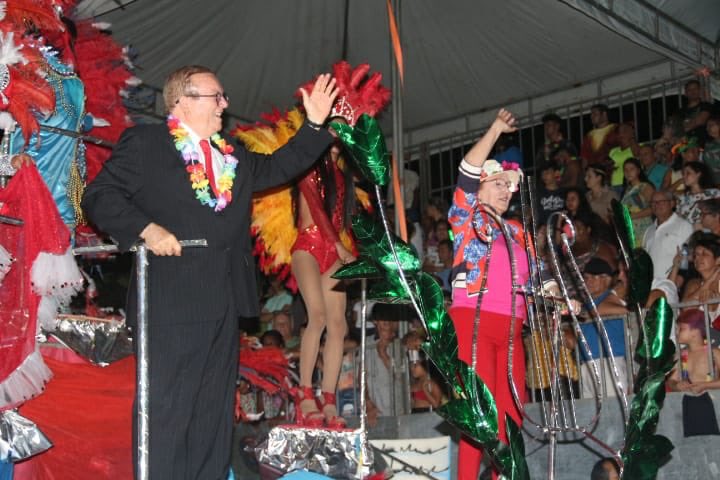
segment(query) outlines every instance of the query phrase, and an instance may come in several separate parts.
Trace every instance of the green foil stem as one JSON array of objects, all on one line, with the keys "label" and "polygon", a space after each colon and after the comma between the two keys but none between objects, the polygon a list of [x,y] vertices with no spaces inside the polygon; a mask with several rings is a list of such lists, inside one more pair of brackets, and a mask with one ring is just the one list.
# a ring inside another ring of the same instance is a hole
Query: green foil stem
[{"label": "green foil stem", "polygon": [[377,185],[384,186],[389,182],[390,156],[387,150],[384,136],[376,120],[364,113],[358,120],[354,127],[343,123],[333,122],[329,125],[337,134],[350,153],[357,167],[366,179]]},{"label": "green foil stem", "polygon": [[624,245],[628,254],[636,248],[636,241],[635,234],[630,213],[626,206],[616,200],[612,200],[611,205],[616,231]]}]

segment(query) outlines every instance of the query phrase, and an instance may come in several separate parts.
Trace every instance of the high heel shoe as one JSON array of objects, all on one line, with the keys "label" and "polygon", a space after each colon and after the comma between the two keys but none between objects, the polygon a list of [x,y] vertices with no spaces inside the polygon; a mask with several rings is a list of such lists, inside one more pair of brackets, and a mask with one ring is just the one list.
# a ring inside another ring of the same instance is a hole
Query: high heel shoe
[{"label": "high heel shoe", "polygon": [[296,424],[299,426],[314,428],[318,428],[323,427],[325,418],[324,414],[319,410],[317,409],[316,402],[314,406],[315,410],[304,412],[301,406],[302,402],[308,400],[315,401],[314,393],[312,387],[297,387],[293,392],[296,414]]},{"label": "high heel shoe", "polygon": [[343,417],[336,414],[332,415],[327,415],[325,412],[326,408],[332,407],[337,414],[336,405],[336,393],[328,392],[323,391],[318,399],[318,406],[324,416],[327,427],[341,429],[346,427],[346,421]]}]

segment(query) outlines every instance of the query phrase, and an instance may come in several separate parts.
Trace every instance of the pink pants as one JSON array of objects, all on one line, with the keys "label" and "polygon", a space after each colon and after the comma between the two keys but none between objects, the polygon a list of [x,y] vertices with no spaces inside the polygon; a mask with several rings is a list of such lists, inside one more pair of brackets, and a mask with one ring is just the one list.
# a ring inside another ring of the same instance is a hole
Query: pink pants
[{"label": "pink pants", "polygon": [[[491,391],[497,405],[499,437],[503,442],[507,443],[505,420],[506,413],[521,426],[521,416],[510,389],[508,377],[508,360],[510,316],[491,312],[481,312],[478,340],[476,372]],[[449,312],[457,333],[459,359],[470,365],[472,358],[472,342],[475,308],[452,307]],[[482,460],[483,454],[479,445],[468,437],[464,436],[460,439],[458,465],[458,480],[476,480]],[[513,376],[520,400],[525,402],[525,362],[523,345],[521,336],[523,317],[516,318],[513,345]],[[497,473],[493,471],[493,479],[497,479]]]}]

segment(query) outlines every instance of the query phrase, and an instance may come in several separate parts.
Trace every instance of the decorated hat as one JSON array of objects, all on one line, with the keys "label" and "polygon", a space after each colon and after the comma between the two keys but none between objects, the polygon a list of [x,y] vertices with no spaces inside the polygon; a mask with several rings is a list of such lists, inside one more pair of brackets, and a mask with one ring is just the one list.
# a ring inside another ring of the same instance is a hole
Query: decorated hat
[{"label": "decorated hat", "polygon": [[691,148],[699,148],[700,146],[699,141],[697,137],[684,137],[681,142],[673,146],[671,150],[672,154],[676,155],[676,154],[684,152]]},{"label": "decorated hat", "polygon": [[603,259],[598,257],[594,257],[584,266],[583,273],[594,275],[601,275],[603,274],[611,276],[615,273],[609,263]]},{"label": "decorated hat", "polygon": [[[354,68],[345,60],[333,64],[333,76],[336,80],[336,85],[338,89],[338,96],[332,108],[328,118],[344,118],[350,126],[354,126],[362,114],[367,114],[372,117],[376,115],[389,103],[391,96],[391,91],[381,84],[382,76],[379,72],[372,73],[369,77],[367,75],[370,69],[370,64],[361,64]],[[311,91],[317,78],[301,86],[307,91]],[[295,97],[302,98],[298,88]]]},{"label": "decorated hat", "polygon": [[480,182],[484,182],[498,177],[501,175],[506,175],[510,183],[510,191],[514,192],[518,190],[520,182],[524,175],[518,163],[505,161],[501,163],[493,159],[488,159],[481,165],[480,178]]}]

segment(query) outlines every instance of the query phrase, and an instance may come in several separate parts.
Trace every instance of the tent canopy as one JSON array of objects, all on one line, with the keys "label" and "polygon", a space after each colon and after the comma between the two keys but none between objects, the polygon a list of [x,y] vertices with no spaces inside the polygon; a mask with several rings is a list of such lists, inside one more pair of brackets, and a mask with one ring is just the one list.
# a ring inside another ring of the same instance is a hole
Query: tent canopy
[{"label": "tent canopy", "polygon": [[[562,91],[667,61],[667,50],[648,48],[597,17],[591,19],[592,9],[604,11],[608,0],[507,0],[500,2],[414,0],[402,2],[398,19],[405,64],[405,82],[403,92],[403,119],[406,133],[425,132],[430,137],[461,129],[471,116],[502,105]],[[298,85],[327,70],[336,61],[344,57],[352,64],[366,62],[383,74],[386,86],[390,84],[391,57],[386,0],[256,0],[199,2],[195,0],[86,0],[80,4],[80,15],[100,14],[98,20],[112,22],[115,38],[131,45],[139,54],[136,63],[139,76],[150,86],[161,87],[168,72],[184,64],[203,64],[215,70],[231,99],[228,113],[251,122],[274,107],[286,108],[294,104],[293,94]],[[663,18],[695,32],[717,51],[720,5],[716,0],[627,0],[625,7],[635,4],[656,10]],[[389,111],[383,119],[385,132],[390,132]]]}]

